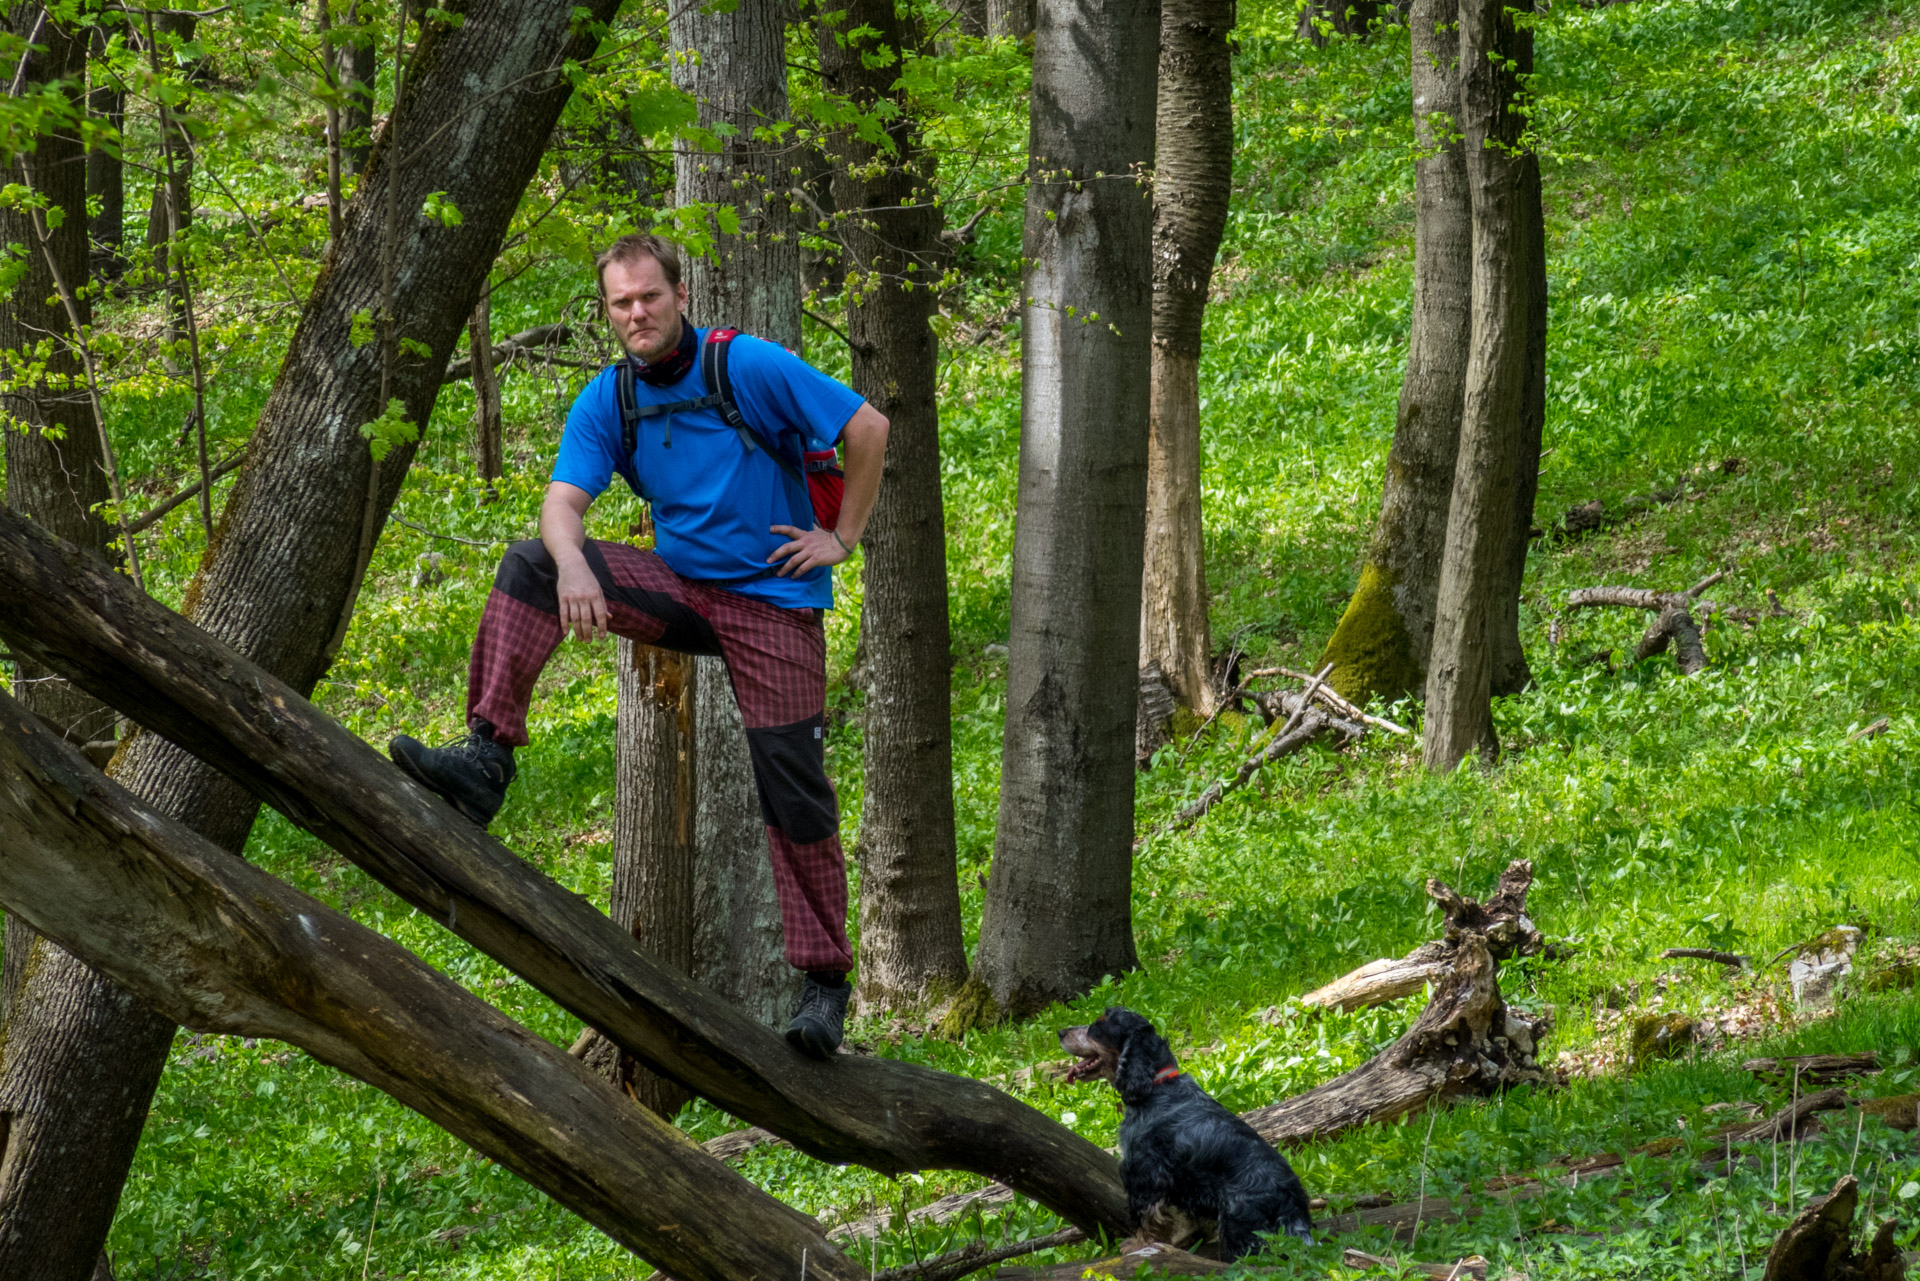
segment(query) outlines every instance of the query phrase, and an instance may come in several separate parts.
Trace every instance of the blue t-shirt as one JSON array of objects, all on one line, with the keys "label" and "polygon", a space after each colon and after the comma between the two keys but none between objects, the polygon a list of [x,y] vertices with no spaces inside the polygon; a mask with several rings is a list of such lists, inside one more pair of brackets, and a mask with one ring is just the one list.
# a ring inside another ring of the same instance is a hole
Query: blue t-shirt
[{"label": "blue t-shirt", "polygon": [[[811,512],[792,513],[793,489],[785,473],[758,442],[751,452],[714,407],[639,419],[633,469],[653,515],[656,551],[673,571],[692,580],[739,580],[767,569],[766,557],[788,539],[769,530],[775,524],[812,527]],[[864,398],[776,344],[741,334],[729,343],[728,372],[735,402],[749,423],[772,436],[789,427],[803,432],[812,451],[831,449]],[[597,497],[611,482],[622,436],[614,371],[611,367],[592,380],[571,406],[552,477]],[[823,567],[798,577],[769,576],[728,585],[731,590],[786,608],[833,607],[831,569]],[[635,379],[635,397],[641,406],[696,399],[707,394],[698,359],[690,372],[673,384],[655,387]]]}]

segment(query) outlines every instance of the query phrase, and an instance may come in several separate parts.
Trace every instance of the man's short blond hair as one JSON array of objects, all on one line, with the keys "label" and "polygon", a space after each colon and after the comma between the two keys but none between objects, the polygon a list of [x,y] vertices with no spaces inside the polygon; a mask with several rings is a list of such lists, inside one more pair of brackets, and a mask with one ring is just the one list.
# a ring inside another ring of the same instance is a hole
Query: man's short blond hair
[{"label": "man's short blond hair", "polygon": [[677,246],[666,238],[650,233],[632,233],[618,238],[596,257],[594,265],[599,292],[603,302],[606,297],[604,270],[610,264],[628,265],[641,260],[651,258],[659,263],[669,286],[678,287],[682,279],[681,262]]}]

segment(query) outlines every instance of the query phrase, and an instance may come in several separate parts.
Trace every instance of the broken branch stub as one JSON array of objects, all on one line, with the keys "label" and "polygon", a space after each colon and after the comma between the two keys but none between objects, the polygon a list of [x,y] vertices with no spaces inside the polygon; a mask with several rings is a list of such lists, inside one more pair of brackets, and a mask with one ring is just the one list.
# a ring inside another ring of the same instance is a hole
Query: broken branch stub
[{"label": "broken branch stub", "polygon": [[707,989],[659,964],[592,903],[566,890],[402,775],[387,760],[274,676],[139,590],[105,564],[0,508],[0,637],[141,724],[218,767],[447,928],[498,961],[643,1062],[744,1120],[772,1131],[819,1160],[862,1165],[886,1173],[954,1167],[998,1179],[1088,1231],[1126,1231],[1127,1208],[1115,1158],[1043,1114],[983,1083],[895,1060],[856,1055],[816,1063]]},{"label": "broken branch stub", "polygon": [[1483,903],[1463,896],[1438,879],[1429,879],[1426,891],[1442,909],[1448,931],[1448,937],[1421,945],[1403,958],[1375,960],[1304,996],[1300,1003],[1310,1008],[1337,1008],[1345,1013],[1414,995],[1448,971],[1461,931],[1480,934],[1495,961],[1539,953],[1545,943],[1539,931],[1525,914],[1525,901],[1533,877],[1531,861],[1515,860],[1503,871],[1494,893]]}]

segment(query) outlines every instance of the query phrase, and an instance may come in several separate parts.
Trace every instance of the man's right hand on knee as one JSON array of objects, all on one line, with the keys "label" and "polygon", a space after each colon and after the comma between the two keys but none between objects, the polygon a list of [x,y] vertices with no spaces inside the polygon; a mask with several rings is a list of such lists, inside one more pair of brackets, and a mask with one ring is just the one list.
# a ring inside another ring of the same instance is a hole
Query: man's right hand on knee
[{"label": "man's right hand on knee", "polygon": [[557,589],[560,621],[563,633],[571,631],[579,641],[603,640],[608,634],[609,614],[604,592],[583,555],[575,551],[569,562],[557,563]]}]

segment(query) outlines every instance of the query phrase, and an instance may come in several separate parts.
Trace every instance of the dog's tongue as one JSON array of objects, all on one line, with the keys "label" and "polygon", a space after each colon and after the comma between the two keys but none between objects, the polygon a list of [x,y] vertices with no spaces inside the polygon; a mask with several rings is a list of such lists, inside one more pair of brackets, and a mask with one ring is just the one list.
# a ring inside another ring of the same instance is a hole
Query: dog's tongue
[{"label": "dog's tongue", "polygon": [[1077,1058],[1069,1069],[1065,1079],[1069,1083],[1076,1082],[1097,1071],[1099,1063],[1098,1055],[1089,1055],[1084,1057]]}]

